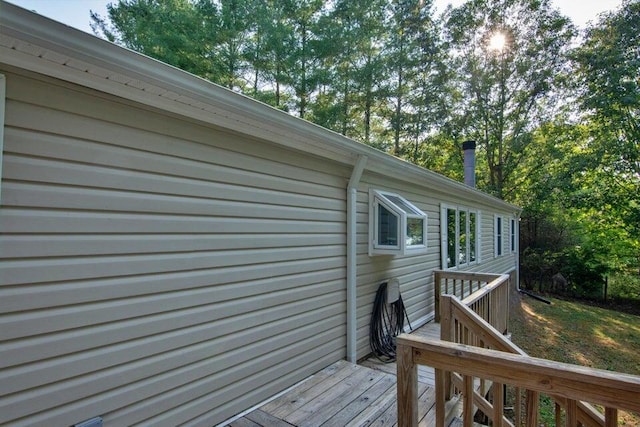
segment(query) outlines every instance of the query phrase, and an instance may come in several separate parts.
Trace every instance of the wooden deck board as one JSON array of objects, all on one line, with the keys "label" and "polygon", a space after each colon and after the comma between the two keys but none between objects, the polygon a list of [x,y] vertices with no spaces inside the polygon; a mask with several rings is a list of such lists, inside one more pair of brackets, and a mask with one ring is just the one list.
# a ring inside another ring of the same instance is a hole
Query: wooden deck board
[{"label": "wooden deck board", "polygon": [[[325,422],[322,426],[331,427],[342,427],[357,419],[357,417],[363,414],[366,409],[372,406],[372,402],[387,393],[394,393],[396,386],[396,382],[395,377],[388,375],[384,375],[378,382],[363,393],[355,400],[351,402],[335,415]],[[364,424],[364,419],[363,421],[360,425]]]},{"label": "wooden deck board", "polygon": [[258,409],[246,415],[246,418],[254,422],[259,426],[282,427],[291,427],[292,425],[261,410]]},{"label": "wooden deck board", "polygon": [[[293,412],[329,389],[353,373],[357,370],[357,366],[340,360],[338,368],[329,370],[335,372],[331,375],[318,375],[318,379],[314,376],[311,380],[302,384],[303,386],[299,391],[297,387],[292,391],[281,396],[277,400],[276,405],[278,405],[275,409],[271,409],[269,404],[264,405],[261,409],[274,416],[283,419]],[[335,364],[328,367],[333,368]]]},{"label": "wooden deck board", "polygon": [[360,367],[353,374],[318,396],[289,415],[285,417],[286,422],[303,427],[321,425],[323,421],[327,420],[338,412],[351,401],[356,399],[366,385],[369,386],[373,380],[377,380],[385,374],[372,370],[364,369]]},{"label": "wooden deck board", "polygon": [[[374,358],[363,361],[359,366],[341,360],[320,371],[254,411],[230,423],[231,427],[249,427],[266,426],[270,427],[311,426],[336,427],[349,426],[384,426],[393,427],[397,425],[396,376],[396,363],[386,364]],[[418,373],[419,415],[421,426],[433,426],[435,422],[434,408],[435,402],[433,369],[421,366]],[[439,337],[440,331],[439,324],[427,324],[413,333],[420,336]]]}]

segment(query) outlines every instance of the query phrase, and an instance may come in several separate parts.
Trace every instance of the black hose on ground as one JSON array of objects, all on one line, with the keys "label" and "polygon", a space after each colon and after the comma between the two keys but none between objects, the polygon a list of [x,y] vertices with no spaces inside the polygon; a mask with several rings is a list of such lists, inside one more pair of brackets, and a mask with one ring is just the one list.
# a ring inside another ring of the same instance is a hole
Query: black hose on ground
[{"label": "black hose on ground", "polygon": [[551,301],[548,300],[531,292],[521,289],[520,288],[520,292],[533,298],[540,301],[550,305],[552,304]]},{"label": "black hose on ground", "polygon": [[379,287],[376,293],[371,317],[370,328],[370,344],[373,354],[380,360],[385,363],[390,363],[395,361],[396,357],[396,345],[395,338],[404,331],[404,319],[406,319],[410,329],[412,329],[408,316],[400,294],[397,301],[387,304],[387,282],[383,282]]}]

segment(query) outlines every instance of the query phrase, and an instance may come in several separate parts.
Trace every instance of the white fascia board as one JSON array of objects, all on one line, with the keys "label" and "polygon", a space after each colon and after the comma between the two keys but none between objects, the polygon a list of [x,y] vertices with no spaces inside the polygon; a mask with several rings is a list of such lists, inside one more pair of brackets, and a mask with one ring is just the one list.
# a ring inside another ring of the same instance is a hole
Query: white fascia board
[{"label": "white fascia board", "polygon": [[[29,54],[6,48],[2,48],[1,62],[81,85],[153,107],[162,109],[236,132],[323,157],[351,166],[359,156],[368,156],[367,170],[445,192],[468,200],[511,212],[521,212],[520,208],[461,183],[392,156],[339,134],[237,93],[169,65],[0,0],[0,36],[7,36],[35,45],[69,61],[53,62],[40,55]],[[125,76],[131,84],[107,78],[111,74]],[[153,91],[157,89],[178,95],[178,99],[166,97]],[[77,67],[78,60],[90,66],[85,70]],[[154,88],[143,89],[146,84]]]}]

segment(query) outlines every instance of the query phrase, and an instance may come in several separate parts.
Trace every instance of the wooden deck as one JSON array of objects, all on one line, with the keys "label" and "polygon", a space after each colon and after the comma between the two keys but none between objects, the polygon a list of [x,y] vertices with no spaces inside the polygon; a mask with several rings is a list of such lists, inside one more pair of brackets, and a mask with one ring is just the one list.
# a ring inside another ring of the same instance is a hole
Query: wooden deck
[{"label": "wooden deck", "polygon": [[[395,363],[385,364],[373,358],[356,365],[343,361],[337,362],[308,378],[257,409],[230,423],[231,427],[284,426],[333,426],[337,427],[350,426],[395,426],[397,422]],[[434,374],[433,369],[421,366],[419,370],[419,414],[421,426],[435,426],[435,413]],[[429,323],[413,333],[422,336],[439,337],[440,329],[439,324]],[[452,407],[457,402],[453,401],[449,403]]]}]

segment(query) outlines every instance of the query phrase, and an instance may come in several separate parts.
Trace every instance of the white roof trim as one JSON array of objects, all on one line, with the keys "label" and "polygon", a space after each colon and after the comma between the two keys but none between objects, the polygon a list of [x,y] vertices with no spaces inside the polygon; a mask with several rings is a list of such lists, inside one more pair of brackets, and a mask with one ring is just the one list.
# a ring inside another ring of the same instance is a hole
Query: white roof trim
[{"label": "white roof trim", "polygon": [[429,187],[501,209],[519,212],[520,208],[458,182],[395,157],[237,93],[171,66],[0,0],[0,62],[81,85],[120,97],[275,143],[347,164],[353,165],[360,154],[368,157],[367,169],[411,182],[428,182]]}]

